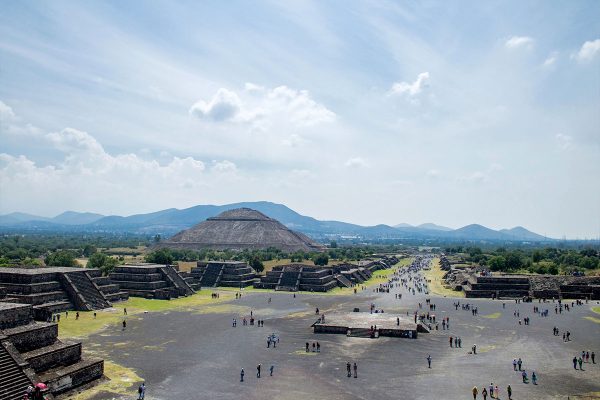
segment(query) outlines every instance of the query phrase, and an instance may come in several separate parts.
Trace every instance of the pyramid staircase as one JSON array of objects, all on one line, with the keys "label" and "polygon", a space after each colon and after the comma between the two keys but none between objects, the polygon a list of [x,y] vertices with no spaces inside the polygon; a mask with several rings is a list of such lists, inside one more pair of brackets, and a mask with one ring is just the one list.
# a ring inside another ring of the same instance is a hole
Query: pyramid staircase
[{"label": "pyramid staircase", "polygon": [[87,272],[79,271],[63,273],[63,284],[67,292],[70,292],[72,298],[74,298],[80,308],[85,311],[89,311],[107,308],[111,307],[111,304],[106,299],[104,295],[92,280]]},{"label": "pyramid staircase", "polygon": [[277,291],[298,291],[300,283],[300,279],[302,272],[302,267],[298,269],[288,269],[284,268],[277,285],[275,289]]},{"label": "pyramid staircase", "polygon": [[5,341],[0,341],[0,399],[5,400],[21,400],[28,386],[33,385],[33,383],[25,373],[22,368],[8,351],[7,347],[11,344]]}]

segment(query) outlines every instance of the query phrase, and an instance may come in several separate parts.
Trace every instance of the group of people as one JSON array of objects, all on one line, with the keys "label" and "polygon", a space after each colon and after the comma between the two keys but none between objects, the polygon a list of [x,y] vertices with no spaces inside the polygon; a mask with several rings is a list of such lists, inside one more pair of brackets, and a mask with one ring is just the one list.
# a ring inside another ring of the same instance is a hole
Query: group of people
[{"label": "group of people", "polygon": [[[484,385],[481,391],[481,393],[483,400],[486,400],[489,394],[490,398],[500,399],[500,390],[498,386],[491,383],[487,389]],[[474,386],[471,391],[473,396],[473,399],[476,400],[480,393],[478,387]],[[512,400],[512,388],[508,384],[507,389],[508,400]]]}]

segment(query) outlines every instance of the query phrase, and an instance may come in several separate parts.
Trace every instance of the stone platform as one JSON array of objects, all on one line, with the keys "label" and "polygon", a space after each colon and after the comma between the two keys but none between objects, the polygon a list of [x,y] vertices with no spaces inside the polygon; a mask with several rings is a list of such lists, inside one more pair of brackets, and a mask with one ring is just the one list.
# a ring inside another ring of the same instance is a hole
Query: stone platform
[{"label": "stone platform", "polygon": [[[324,322],[317,322],[313,325],[314,333],[324,333],[343,334],[354,337],[377,337],[381,336],[411,338],[416,339],[418,333],[428,333],[429,331],[426,327],[419,323],[415,323],[410,319],[392,314],[380,313],[348,312],[350,313],[344,313],[326,314]],[[371,327],[377,327],[371,335]],[[397,318],[399,318],[399,325]]]},{"label": "stone platform", "polygon": [[100,378],[103,374],[104,363],[102,359],[92,358],[82,358],[82,342],[64,342],[58,339],[58,324],[46,322],[36,322],[33,318],[34,312],[32,304],[6,303],[0,303],[0,400],[17,400],[23,398],[26,388],[41,382],[45,383],[49,389],[49,394],[46,398],[51,399],[53,394],[62,393]]},{"label": "stone platform", "polygon": [[117,266],[109,276],[112,283],[117,285],[130,296],[158,299],[170,299],[193,294],[195,291],[187,280],[171,265],[153,264],[124,264],[126,265]]},{"label": "stone platform", "polygon": [[121,292],[118,286],[101,276],[101,272],[97,269],[54,267],[42,267],[38,268],[0,268],[0,285],[2,289],[2,302],[28,304],[33,306],[34,318],[41,320],[46,320],[54,313],[70,310],[88,311],[106,308],[111,306],[111,302],[127,298],[127,293]]}]

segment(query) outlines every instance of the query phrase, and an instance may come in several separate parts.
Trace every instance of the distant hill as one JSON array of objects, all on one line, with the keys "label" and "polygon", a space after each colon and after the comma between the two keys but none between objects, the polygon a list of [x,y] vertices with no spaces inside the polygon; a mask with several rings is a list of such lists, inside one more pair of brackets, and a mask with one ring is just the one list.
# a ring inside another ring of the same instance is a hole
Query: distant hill
[{"label": "distant hill", "polygon": [[129,233],[170,236],[226,211],[239,208],[251,208],[279,221],[287,227],[316,239],[327,241],[344,236],[353,237],[359,240],[406,240],[493,241],[545,241],[552,240],[521,227],[497,231],[477,224],[469,225],[456,230],[431,223],[427,223],[416,226],[403,223],[393,227],[388,225],[363,226],[337,221],[323,221],[307,216],[302,215],[284,205],[265,201],[244,202],[222,205],[199,205],[184,209],[171,208],[150,213],[127,216],[104,216],[100,214],[68,211],[53,218],[42,217],[23,213],[13,213],[0,216],[0,228],[16,232],[27,231],[90,232]]},{"label": "distant hill", "polygon": [[549,240],[544,236],[540,235],[530,231],[523,227],[519,226],[509,229],[502,229],[499,231],[508,235],[512,237],[517,240],[532,241],[542,241]]},{"label": "distant hill", "polygon": [[417,226],[419,228],[431,230],[447,231],[451,231],[454,229],[443,226],[432,223],[424,223]]},{"label": "distant hill", "polygon": [[72,225],[82,225],[91,223],[95,222],[104,217],[103,215],[94,213],[85,212],[83,213],[71,211],[67,211],[51,219],[51,221],[59,224]]}]

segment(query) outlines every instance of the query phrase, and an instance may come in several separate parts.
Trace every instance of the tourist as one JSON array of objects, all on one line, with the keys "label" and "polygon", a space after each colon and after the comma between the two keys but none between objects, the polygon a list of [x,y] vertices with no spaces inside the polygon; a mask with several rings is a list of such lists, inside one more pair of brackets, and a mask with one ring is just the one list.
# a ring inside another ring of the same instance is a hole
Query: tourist
[{"label": "tourist", "polygon": [[320,353],[320,347],[321,347],[319,342],[316,343],[317,353]]},{"label": "tourist", "polygon": [[432,361],[431,355],[429,355],[427,356],[428,368],[431,368],[431,359]]},{"label": "tourist", "polygon": [[595,364],[595,353],[592,351],[591,355],[592,363]]},{"label": "tourist", "polygon": [[260,378],[261,376],[261,364],[259,363],[257,367],[257,378]]},{"label": "tourist", "polygon": [[501,398],[500,397],[500,391],[498,386],[496,384],[494,391],[496,400],[497,399]]},{"label": "tourist", "polygon": [[516,371],[517,371],[517,363],[516,359],[513,359],[513,370]]},{"label": "tourist", "polygon": [[531,378],[532,380],[533,385],[537,385],[537,374],[536,376],[535,372],[532,372]]},{"label": "tourist", "polygon": [[240,382],[244,382],[244,377],[245,373],[243,367],[240,372]]},{"label": "tourist", "polygon": [[124,310],[124,315],[127,315],[127,310],[125,307],[124,309],[123,312]]},{"label": "tourist", "polygon": [[519,372],[520,370],[521,372],[522,365],[522,361],[520,357],[517,362]]},{"label": "tourist", "polygon": [[356,361],[353,365],[354,377],[355,378],[357,378],[357,366]]},{"label": "tourist", "polygon": [[305,347],[306,350],[304,351],[309,352],[309,342],[306,342]]},{"label": "tourist", "polygon": [[573,360],[572,359],[574,369],[577,369],[577,357],[574,357]]},{"label": "tourist", "polygon": [[523,383],[527,383],[527,374],[525,370],[523,370],[521,376],[522,374],[522,381]]},{"label": "tourist", "polygon": [[478,390],[476,386],[475,385],[472,389],[473,398],[474,400],[476,399],[478,394]]},{"label": "tourist", "polygon": [[488,393],[486,388],[484,387],[482,390],[481,395],[482,393],[483,399],[484,400],[488,399],[487,398]]},{"label": "tourist", "polygon": [[580,356],[578,360],[579,368],[581,370],[583,370],[582,367],[583,360]]},{"label": "tourist", "polygon": [[275,365],[271,365],[269,370],[270,372],[270,376],[273,376],[274,366]]},{"label": "tourist", "polygon": [[145,397],[145,389],[146,391],[145,383],[143,383],[139,386],[138,391],[138,400],[143,400]]},{"label": "tourist", "polygon": [[507,392],[509,400],[512,400],[512,389],[510,385],[510,383],[507,388]]},{"label": "tourist", "polygon": [[350,362],[347,362],[347,366],[346,364],[347,370],[347,377],[351,377],[351,366]]},{"label": "tourist", "polygon": [[127,323],[126,325],[126,320],[123,320],[122,325],[122,330],[125,331],[126,327]]},{"label": "tourist", "polygon": [[491,398],[495,397],[494,396],[494,388],[493,383],[490,383],[488,390],[488,394],[489,393]]},{"label": "tourist", "polygon": [[76,312],[76,320],[80,319],[79,318],[79,312]]}]

